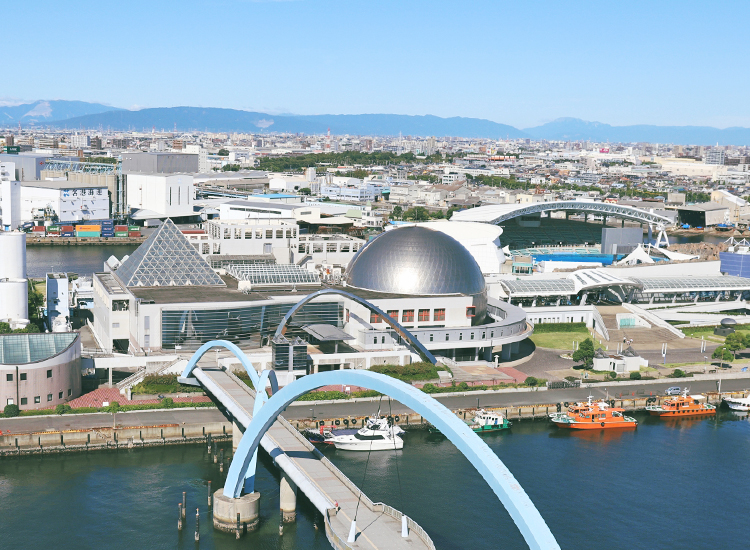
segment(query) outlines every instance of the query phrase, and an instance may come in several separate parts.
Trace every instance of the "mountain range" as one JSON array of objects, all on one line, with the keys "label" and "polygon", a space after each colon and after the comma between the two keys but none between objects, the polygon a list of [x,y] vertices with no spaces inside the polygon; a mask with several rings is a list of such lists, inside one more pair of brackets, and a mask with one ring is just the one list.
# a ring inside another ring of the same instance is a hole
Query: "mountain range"
[{"label": "mountain range", "polygon": [[100,104],[77,101],[55,100],[41,100],[36,102],[11,105],[0,105],[0,126],[22,124],[29,124],[33,125],[46,124],[52,121],[63,121],[87,115],[121,110],[114,107]]},{"label": "mountain range", "polygon": [[616,126],[573,118],[561,118],[539,126],[522,129],[484,119],[460,117],[445,118],[429,115],[420,116],[385,114],[338,115],[280,115],[232,109],[188,107],[152,108],[134,111],[115,108],[101,104],[76,101],[44,100],[37,102],[11,106],[0,106],[0,125],[24,124],[56,127],[65,129],[100,128],[115,130],[149,130],[153,128],[169,130],[262,133],[290,133],[323,134],[330,129],[333,134],[368,135],[441,136],[457,136],[471,138],[511,139],[522,138],[575,141],[586,140],[601,142],[626,143],[639,142],[706,145],[750,145],[750,129],[741,127],[721,129],[704,126],[668,126],[646,125]]}]

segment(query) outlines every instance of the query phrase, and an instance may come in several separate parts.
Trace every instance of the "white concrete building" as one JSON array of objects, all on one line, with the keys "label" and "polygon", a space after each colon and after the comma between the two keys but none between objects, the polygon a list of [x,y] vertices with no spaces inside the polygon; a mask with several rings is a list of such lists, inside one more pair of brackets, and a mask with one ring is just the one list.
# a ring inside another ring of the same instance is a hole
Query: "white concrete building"
[{"label": "white concrete building", "polygon": [[127,201],[129,208],[143,211],[134,213],[135,219],[195,216],[193,205],[195,194],[193,176],[189,174],[138,174],[132,173],[128,174]]},{"label": "white concrete building", "polygon": [[101,185],[80,183],[63,180],[45,181],[22,182],[20,192],[21,199],[20,214],[23,221],[31,221],[39,214],[47,210],[54,212],[57,216],[57,221],[61,223],[70,223],[82,221],[110,219],[110,204],[108,190],[106,184]]}]

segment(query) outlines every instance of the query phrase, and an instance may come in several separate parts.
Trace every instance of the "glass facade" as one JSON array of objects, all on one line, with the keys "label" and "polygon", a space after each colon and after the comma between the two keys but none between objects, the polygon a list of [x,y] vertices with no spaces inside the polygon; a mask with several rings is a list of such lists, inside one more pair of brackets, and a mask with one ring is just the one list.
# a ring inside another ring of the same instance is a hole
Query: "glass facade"
[{"label": "glass facade", "polygon": [[[268,337],[272,336],[284,316],[294,304],[284,303],[236,308],[214,309],[162,310],[162,349],[173,349],[177,344],[184,349],[196,349],[206,342],[217,339],[223,339],[239,344],[259,347],[268,343]],[[288,323],[287,337],[303,334],[301,327],[308,324],[323,323],[343,328],[343,302],[319,302],[305,304],[292,318]]]}]

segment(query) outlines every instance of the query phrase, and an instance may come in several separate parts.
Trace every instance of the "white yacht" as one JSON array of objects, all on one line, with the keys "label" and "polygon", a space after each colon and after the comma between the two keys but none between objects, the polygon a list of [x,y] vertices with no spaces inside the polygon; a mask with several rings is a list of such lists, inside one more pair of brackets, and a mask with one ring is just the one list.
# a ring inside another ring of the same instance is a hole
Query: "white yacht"
[{"label": "white yacht", "polygon": [[387,427],[381,430],[379,426],[373,426],[374,430],[366,426],[358,430],[355,434],[339,435],[332,435],[326,439],[326,443],[333,444],[336,448],[341,450],[362,451],[398,450],[403,448],[403,441],[395,432],[395,427]]},{"label": "white yacht", "polygon": [[750,396],[743,398],[738,398],[724,397],[724,400],[730,409],[737,411],[741,411],[745,412],[750,411]]}]

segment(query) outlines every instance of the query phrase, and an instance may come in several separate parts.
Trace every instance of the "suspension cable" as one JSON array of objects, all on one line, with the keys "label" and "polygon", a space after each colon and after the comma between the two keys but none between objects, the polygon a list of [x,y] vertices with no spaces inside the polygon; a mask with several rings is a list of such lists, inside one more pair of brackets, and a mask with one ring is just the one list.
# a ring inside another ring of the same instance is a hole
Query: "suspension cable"
[{"label": "suspension cable", "polygon": [[[359,507],[361,502],[361,498],[363,493],[365,480],[368,467],[372,449],[372,445],[374,440],[370,440],[369,448],[366,462],[361,485],[359,493],[357,505],[354,516],[354,521],[356,522]],[[380,400],[378,406],[378,414],[379,414],[383,396],[381,394]]]},{"label": "suspension cable", "polygon": [[391,435],[393,442],[395,463],[396,465],[397,475],[400,497],[400,504],[402,509],[404,505],[402,486],[400,478],[399,463],[398,457],[396,453],[397,450],[396,445],[395,425],[395,420],[392,414],[392,409],[391,405],[392,401],[389,396],[389,418],[394,419],[391,428]]}]

